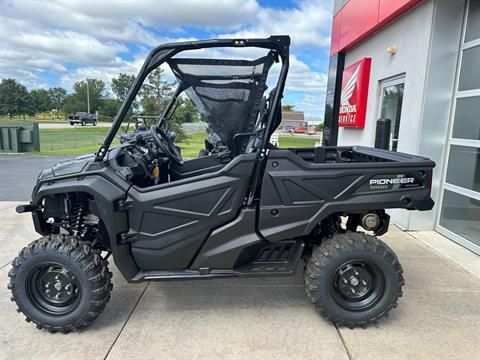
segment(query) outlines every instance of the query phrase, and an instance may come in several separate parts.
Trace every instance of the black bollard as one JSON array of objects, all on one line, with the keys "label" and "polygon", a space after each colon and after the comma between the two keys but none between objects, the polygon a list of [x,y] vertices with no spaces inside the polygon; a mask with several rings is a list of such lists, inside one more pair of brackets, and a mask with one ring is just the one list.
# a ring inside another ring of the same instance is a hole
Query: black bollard
[{"label": "black bollard", "polygon": [[389,119],[378,119],[376,123],[375,147],[376,148],[384,149],[388,150],[389,148],[390,140],[391,120]]}]

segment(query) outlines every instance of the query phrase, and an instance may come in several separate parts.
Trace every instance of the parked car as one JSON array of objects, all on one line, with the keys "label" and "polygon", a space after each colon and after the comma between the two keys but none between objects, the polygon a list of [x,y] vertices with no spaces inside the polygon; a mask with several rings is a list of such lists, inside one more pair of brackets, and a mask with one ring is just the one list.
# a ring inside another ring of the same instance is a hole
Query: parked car
[{"label": "parked car", "polygon": [[293,133],[295,129],[295,126],[289,123],[285,123],[283,127],[284,134],[285,133]]},{"label": "parked car", "polygon": [[316,131],[315,127],[309,127],[307,131],[307,134],[310,135],[315,135],[317,131]]},{"label": "parked car", "polygon": [[294,133],[305,134],[307,131],[308,130],[304,127],[298,127],[294,129]]},{"label": "parked car", "polygon": [[70,114],[68,118],[69,120],[70,125],[80,124],[84,126],[88,124],[92,124],[94,126],[98,125],[97,124],[97,119],[94,115],[87,112],[75,112],[77,113]]},{"label": "parked car", "polygon": [[[359,146],[336,146],[296,148],[276,148],[269,140],[281,121],[281,101],[288,70],[290,37],[273,36],[265,39],[225,39],[176,43],[156,47],[148,57],[97,153],[62,162],[41,172],[36,181],[30,203],[17,206],[18,213],[31,212],[35,229],[42,236],[22,249],[11,265],[9,288],[20,312],[38,327],[54,332],[67,332],[87,326],[104,310],[113,287],[107,259],[111,255],[121,275],[131,282],[204,279],[253,276],[292,276],[297,269],[303,269],[307,296],[324,317],[338,325],[364,327],[387,315],[396,306],[404,284],[402,267],[394,251],[378,238],[389,230],[389,216],[384,209],[430,210],[435,205],[429,194],[434,162],[424,157]],[[120,138],[120,143],[113,143],[144,80],[150,72],[163,64],[170,66],[180,85],[157,122],[148,127],[143,124]],[[221,143],[224,150],[185,161],[168,132],[172,112],[180,96],[189,96]],[[196,58],[178,56],[184,51],[216,47],[239,48],[248,46],[264,49],[266,54],[257,60],[208,58],[206,52]],[[275,87],[264,95],[269,68],[280,60],[282,64]]]}]

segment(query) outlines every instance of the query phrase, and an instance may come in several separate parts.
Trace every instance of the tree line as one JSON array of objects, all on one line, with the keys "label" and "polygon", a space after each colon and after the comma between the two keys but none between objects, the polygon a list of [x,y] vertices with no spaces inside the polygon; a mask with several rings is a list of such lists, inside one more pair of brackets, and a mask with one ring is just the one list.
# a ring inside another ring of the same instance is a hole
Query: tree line
[{"label": "tree line", "polygon": [[[122,73],[112,79],[111,88],[113,95],[109,92],[104,81],[93,78],[75,82],[70,93],[62,87],[54,87],[47,89],[42,88],[29,90],[14,79],[2,79],[0,83],[0,116],[7,116],[11,118],[21,116],[34,116],[40,113],[50,112],[55,113],[58,119],[60,113],[64,113],[64,117],[73,112],[87,111],[87,81],[89,93],[90,113],[100,112],[102,119],[108,118],[113,119],[117,113],[135,79],[134,75]],[[165,80],[163,70],[158,68],[148,76],[131,108],[129,113],[161,114],[174,92],[174,85]],[[178,123],[199,121],[201,117],[192,102],[187,98],[180,98],[178,106],[173,120]]]}]

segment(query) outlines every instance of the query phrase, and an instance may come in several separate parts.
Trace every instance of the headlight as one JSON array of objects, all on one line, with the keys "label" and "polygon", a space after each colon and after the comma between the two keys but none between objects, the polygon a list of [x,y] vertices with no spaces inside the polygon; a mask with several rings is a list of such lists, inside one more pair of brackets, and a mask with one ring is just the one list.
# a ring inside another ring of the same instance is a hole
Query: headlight
[{"label": "headlight", "polygon": [[36,181],[41,180],[48,178],[54,177],[54,174],[51,168],[50,169],[46,169],[41,172],[40,173]]}]

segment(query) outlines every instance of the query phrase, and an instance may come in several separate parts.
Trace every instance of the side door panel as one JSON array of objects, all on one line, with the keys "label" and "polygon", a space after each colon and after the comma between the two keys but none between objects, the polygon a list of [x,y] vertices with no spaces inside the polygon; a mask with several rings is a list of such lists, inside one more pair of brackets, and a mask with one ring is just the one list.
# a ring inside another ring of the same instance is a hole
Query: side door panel
[{"label": "side door panel", "polygon": [[136,240],[131,243],[132,254],[139,267],[145,270],[178,270],[187,268],[198,252],[212,230],[234,219],[239,211],[244,199],[255,158],[247,155],[238,157],[228,164],[221,171],[210,174],[197,176],[145,189],[131,188],[128,193],[129,199],[133,200],[133,207],[129,212],[129,221],[130,231],[136,233]]}]

